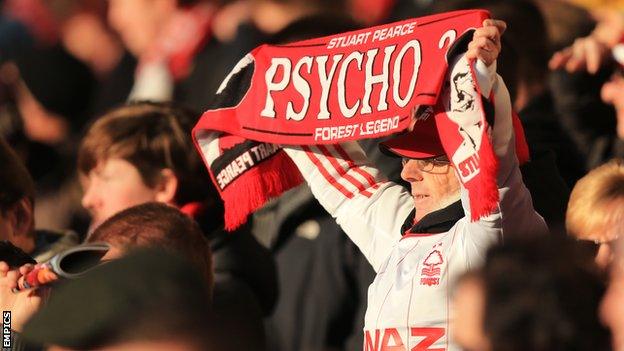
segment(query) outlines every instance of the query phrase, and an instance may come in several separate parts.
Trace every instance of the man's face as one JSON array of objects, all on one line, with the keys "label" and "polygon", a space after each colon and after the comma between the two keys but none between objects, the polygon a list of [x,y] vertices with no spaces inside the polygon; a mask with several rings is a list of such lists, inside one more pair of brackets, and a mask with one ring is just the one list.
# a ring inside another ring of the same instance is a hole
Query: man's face
[{"label": "man's face", "polygon": [[167,17],[175,8],[175,1],[165,0],[109,0],[108,20],[112,28],[118,32],[122,39],[125,45],[132,54],[138,57],[142,55],[154,44]]},{"label": "man's face", "polygon": [[605,325],[609,327],[612,333],[613,345],[613,350],[624,350],[624,270],[623,263],[618,260],[616,260],[613,266],[609,285],[607,291],[604,296],[601,304],[600,313],[601,318]]},{"label": "man's face", "polygon": [[158,201],[158,189],[148,187],[144,182],[137,168],[126,160],[119,158],[111,158],[101,162],[82,179],[84,194],[82,200],[82,205],[91,213],[93,226],[96,226],[113,215],[127,208],[147,202]]},{"label": "man's face", "polygon": [[421,160],[405,159],[401,175],[402,179],[411,184],[411,191],[416,211],[416,215],[415,220],[418,221],[427,214],[445,207],[459,199],[460,184],[454,169],[449,163],[435,163],[432,165],[425,165],[429,161]]}]

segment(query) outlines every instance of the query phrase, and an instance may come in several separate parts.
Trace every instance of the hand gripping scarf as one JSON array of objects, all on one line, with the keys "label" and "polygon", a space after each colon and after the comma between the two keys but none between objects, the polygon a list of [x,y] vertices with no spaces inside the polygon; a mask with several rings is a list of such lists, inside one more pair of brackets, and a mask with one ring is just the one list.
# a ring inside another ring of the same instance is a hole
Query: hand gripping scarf
[{"label": "hand gripping scarf", "polygon": [[231,230],[244,223],[248,215],[272,198],[301,183],[302,177],[295,165],[277,145],[302,145],[335,144],[347,141],[381,137],[408,129],[417,106],[430,105],[442,144],[456,167],[462,183],[469,190],[472,220],[490,214],[499,201],[496,177],[497,163],[489,137],[490,128],[481,96],[481,92],[471,63],[463,76],[448,77],[452,98],[464,100],[462,113],[447,113],[439,98],[448,68],[448,58],[459,49],[464,51],[474,29],[480,27],[489,14],[479,9],[434,15],[286,45],[262,45],[245,56],[225,79],[208,109],[193,130],[193,137],[225,204],[226,229]]}]

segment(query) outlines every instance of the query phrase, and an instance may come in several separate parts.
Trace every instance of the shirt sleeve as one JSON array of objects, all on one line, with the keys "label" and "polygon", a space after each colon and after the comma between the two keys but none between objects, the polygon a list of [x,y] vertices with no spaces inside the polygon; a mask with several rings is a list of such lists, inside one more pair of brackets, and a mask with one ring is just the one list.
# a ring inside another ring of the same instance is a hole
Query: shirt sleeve
[{"label": "shirt sleeve", "polygon": [[356,142],[348,142],[343,144],[333,145],[301,146],[288,146],[283,148],[298,167],[318,201],[335,219],[352,241],[357,245],[376,271],[386,259],[395,243],[401,238],[401,226],[413,208],[412,197],[404,187],[387,180],[381,172],[369,163],[364,152]]}]

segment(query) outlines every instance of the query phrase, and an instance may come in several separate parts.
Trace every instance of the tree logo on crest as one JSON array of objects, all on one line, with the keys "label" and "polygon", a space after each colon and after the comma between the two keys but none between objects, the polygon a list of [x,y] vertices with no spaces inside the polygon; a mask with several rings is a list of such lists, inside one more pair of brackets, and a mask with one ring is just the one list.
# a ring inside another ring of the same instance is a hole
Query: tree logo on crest
[{"label": "tree logo on crest", "polygon": [[440,251],[436,249],[429,253],[429,254],[425,259],[423,263],[424,267],[421,272],[421,285],[425,285],[430,286],[439,284],[441,271],[440,264],[441,266],[444,262],[442,255]]}]

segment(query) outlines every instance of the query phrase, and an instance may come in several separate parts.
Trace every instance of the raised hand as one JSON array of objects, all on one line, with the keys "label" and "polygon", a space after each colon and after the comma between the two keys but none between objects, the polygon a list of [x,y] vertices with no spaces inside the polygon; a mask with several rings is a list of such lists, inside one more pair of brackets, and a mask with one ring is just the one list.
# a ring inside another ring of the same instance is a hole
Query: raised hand
[{"label": "raised hand", "polygon": [[609,57],[610,49],[595,37],[591,36],[576,39],[573,45],[556,52],[551,58],[549,62],[549,67],[551,70],[564,69],[569,72],[576,72],[585,70],[590,73],[595,74]]},{"label": "raised hand", "polygon": [[472,41],[469,43],[466,55],[467,59],[479,59],[489,67],[497,58],[501,50],[501,37],[507,27],[504,21],[492,19],[488,19],[483,22],[483,26],[475,30]]}]

